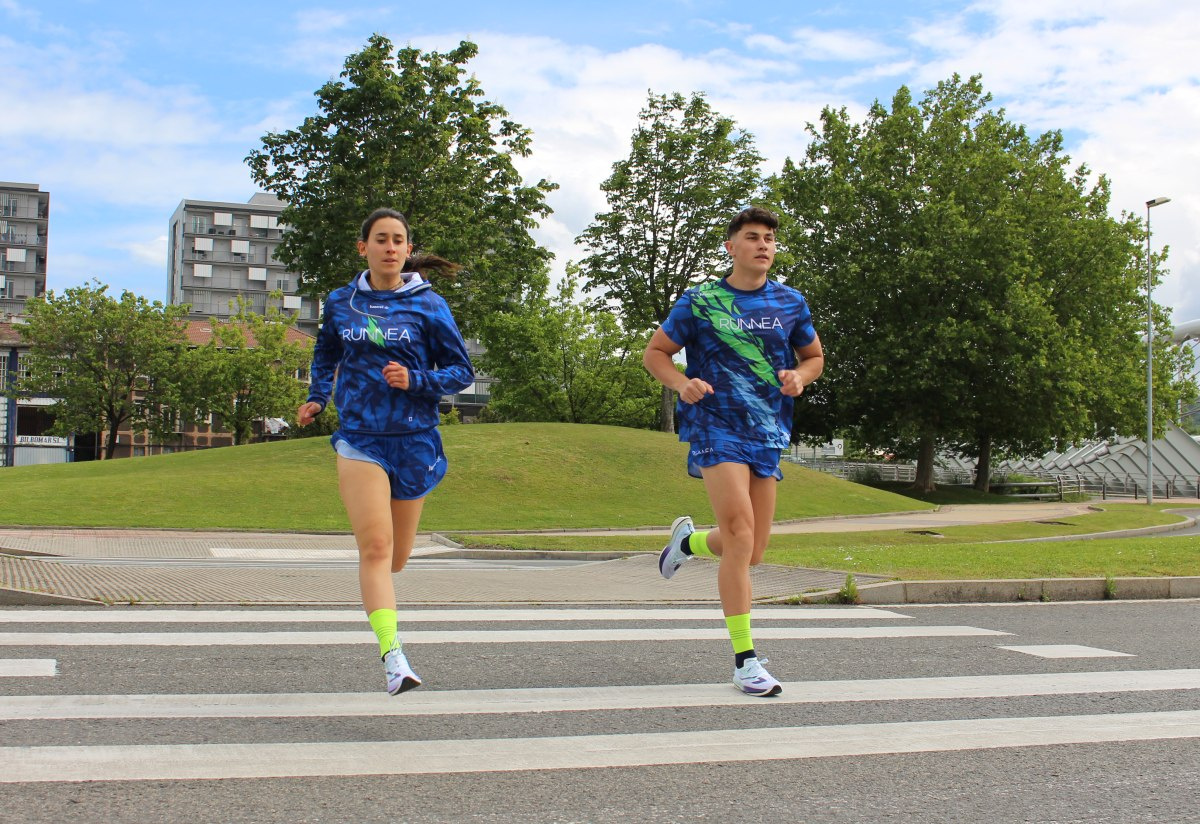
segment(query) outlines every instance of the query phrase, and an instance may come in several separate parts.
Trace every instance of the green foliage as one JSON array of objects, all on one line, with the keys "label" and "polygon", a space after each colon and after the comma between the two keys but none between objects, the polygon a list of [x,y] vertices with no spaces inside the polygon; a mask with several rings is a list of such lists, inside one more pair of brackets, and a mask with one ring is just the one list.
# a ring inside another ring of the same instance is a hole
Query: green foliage
[{"label": "green foliage", "polygon": [[591,308],[576,301],[577,269],[571,265],[553,300],[543,293],[484,320],[481,331],[486,351],[479,359],[480,370],[494,378],[488,414],[505,421],[536,421],[605,424],[653,429],[658,411],[659,387],[641,365],[642,337],[624,332],[610,311]]},{"label": "green foliage", "polygon": [[236,312],[228,321],[211,319],[213,337],[208,343],[189,352],[194,378],[183,398],[189,416],[195,421],[216,413],[233,434],[235,445],[249,442],[254,422],[269,417],[291,419],[307,394],[307,384],[296,377],[311,361],[311,344],[288,341],[287,333],[294,325],[296,318],[274,306],[268,307],[264,315],[253,311],[248,302],[239,297]]},{"label": "green foliage", "polygon": [[445,412],[440,414],[439,421],[441,426],[461,425],[462,421],[461,414],[457,407],[452,407]]},{"label": "green foliage", "polygon": [[[862,124],[851,122],[846,110],[825,110],[804,158],[770,182],[772,197],[790,217],[779,232],[796,259],[787,277],[807,294],[827,349],[827,373],[797,405],[797,431],[818,436],[847,425],[867,444],[918,460],[918,486],[931,489],[934,449],[949,445],[978,458],[985,481],[992,453],[1037,454],[1073,441],[1112,434],[1132,434],[1144,416],[1144,354],[1138,331],[1145,322],[1140,230],[1135,220],[1110,218],[1108,181],[1102,177],[1091,186],[1086,166],[1070,173],[1058,131],[1034,138],[993,108],[977,76],[964,81],[955,75],[915,102],[902,86],[889,109],[876,102]],[[1158,404],[1165,411],[1191,389],[1172,382],[1180,354],[1164,350]]]},{"label": "green foliage", "polygon": [[1103,595],[1104,599],[1108,600],[1117,599],[1117,585],[1114,577],[1110,574],[1106,574],[1104,584]]},{"label": "green foliage", "polygon": [[96,282],[67,289],[60,296],[52,290],[27,302],[27,322],[16,326],[23,340],[32,346],[22,360],[28,371],[11,392],[16,396],[46,395],[56,399],[50,410],[55,416],[54,433],[107,431],[106,459],[112,457],[118,431],[123,427],[148,428],[157,435],[170,430],[162,409],[172,408],[179,398],[180,387],[189,383],[183,358],[185,346],[181,320],[187,311],[187,306],[165,306],[125,291],[118,300],[106,294],[108,287]]},{"label": "green foliage", "polygon": [[437,283],[464,331],[471,332],[477,321],[545,276],[549,254],[535,244],[528,232],[550,211],[544,196],[557,187],[543,180],[530,187],[523,184],[513,160],[530,155],[531,132],[508,119],[506,109],[486,99],[477,79],[466,74],[465,64],[477,55],[477,45],[465,41],[446,54],[394,47],[386,37],[373,34],[364,49],[346,58],[340,80],[331,80],[316,92],[319,111],[295,129],[263,136],[263,146],[245,158],[256,182],[288,203],[281,220],[290,227],[275,255],[292,270],[301,273],[301,288],[318,297],[343,284],[362,266],[354,248],[361,221],[377,206],[399,209],[409,220],[415,245],[464,265],[466,274]]},{"label": "green foliage", "polygon": [[848,572],[844,584],[837,594],[836,599],[839,603],[852,604],[859,603],[860,598],[856,582],[853,574]]},{"label": "green foliage", "polygon": [[[617,310],[627,329],[647,334],[663,321],[680,295],[692,285],[712,277],[724,261],[725,229],[734,215],[761,192],[758,167],[762,160],[749,133],[739,130],[732,119],[716,113],[699,92],[686,99],[682,94],[651,95],[632,137],[629,157],[614,164],[611,176],[602,184],[610,211],[598,215],[576,241],[590,253],[581,263],[585,291],[597,293],[599,304]],[[658,388],[661,400],[660,430],[673,431],[673,396],[668,389]]]}]

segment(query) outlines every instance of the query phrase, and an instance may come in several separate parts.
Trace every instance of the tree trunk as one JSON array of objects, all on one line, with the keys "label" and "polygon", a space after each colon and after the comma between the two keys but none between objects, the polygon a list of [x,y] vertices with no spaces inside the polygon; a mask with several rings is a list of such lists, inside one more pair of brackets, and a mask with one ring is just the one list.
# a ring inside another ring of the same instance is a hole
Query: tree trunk
[{"label": "tree trunk", "polygon": [[935,488],[934,475],[935,442],[932,436],[923,436],[920,440],[916,476],[913,487],[916,491],[924,493],[932,492]]},{"label": "tree trunk", "polygon": [[660,404],[660,432],[674,433],[675,429],[674,422],[675,400],[675,392],[664,386],[662,388]]},{"label": "tree trunk", "polygon": [[115,448],[117,441],[117,435],[120,425],[120,421],[112,421],[108,434],[108,438],[104,454],[104,459],[109,460],[113,459]]},{"label": "tree trunk", "polygon": [[992,444],[990,435],[980,434],[978,444],[978,453],[976,475],[974,486],[976,490],[985,493],[989,492],[990,486],[990,471]]}]

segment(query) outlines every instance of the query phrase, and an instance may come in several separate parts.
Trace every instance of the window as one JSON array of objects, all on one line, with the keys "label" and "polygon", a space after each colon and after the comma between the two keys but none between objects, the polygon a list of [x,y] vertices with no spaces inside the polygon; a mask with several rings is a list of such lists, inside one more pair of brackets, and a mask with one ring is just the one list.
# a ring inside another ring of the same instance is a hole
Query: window
[{"label": "window", "polygon": [[281,279],[277,279],[275,288],[281,291],[285,292],[289,291],[288,281],[285,277]]},{"label": "window", "polygon": [[215,226],[233,226],[233,215],[230,213],[221,213],[214,213],[213,222]]},{"label": "window", "polygon": [[212,251],[214,247],[213,244],[213,239],[210,237],[199,237],[194,238],[193,245],[194,250],[199,251]]},{"label": "window", "polygon": [[193,215],[190,219],[189,227],[188,231],[194,234],[201,234],[208,233],[210,228],[210,223],[207,217],[197,216]]},{"label": "window", "polygon": [[195,263],[193,266],[193,276],[199,278],[212,278],[212,265],[210,264]]},{"label": "window", "polygon": [[7,386],[8,376],[8,354],[0,354],[0,390],[4,390]]},{"label": "window", "polygon": [[283,298],[283,308],[288,309],[297,309],[301,308],[302,300],[300,296],[296,295],[285,295]]},{"label": "window", "polygon": [[250,217],[250,227],[255,228],[260,228],[264,229],[269,227],[269,216],[253,214]]},{"label": "window", "polygon": [[7,260],[17,262],[26,262],[26,249],[20,249],[8,248],[6,254]]},{"label": "window", "polygon": [[267,277],[267,269],[263,267],[249,267],[249,272],[248,276],[250,280],[266,282]]},{"label": "window", "polygon": [[249,251],[249,241],[245,240],[233,240],[231,243],[231,251],[236,254],[247,254]]}]

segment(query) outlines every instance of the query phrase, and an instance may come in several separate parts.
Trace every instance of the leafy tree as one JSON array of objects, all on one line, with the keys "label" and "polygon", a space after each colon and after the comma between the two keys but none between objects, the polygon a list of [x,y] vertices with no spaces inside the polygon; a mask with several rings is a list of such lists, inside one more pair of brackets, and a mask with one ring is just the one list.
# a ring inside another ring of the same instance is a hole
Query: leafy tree
[{"label": "leafy tree", "polygon": [[306,396],[307,385],[295,376],[311,361],[311,345],[288,340],[288,332],[294,325],[295,317],[270,306],[265,315],[254,312],[245,300],[239,299],[237,312],[228,321],[212,320],[212,337],[208,343],[191,351],[189,356],[193,364],[194,386],[183,398],[183,402],[191,411],[193,418],[215,414],[220,415],[226,428],[233,433],[235,445],[249,442],[254,422],[269,417],[291,418]]},{"label": "leafy tree", "polygon": [[[979,458],[979,487],[986,489],[992,452],[1028,454],[1097,435],[1134,432],[1145,413],[1134,388],[1146,366],[1138,347],[1138,322],[1144,323],[1144,299],[1138,296],[1138,225],[1108,217],[1108,183],[1103,177],[1089,187],[1086,166],[1070,173],[1059,132],[1033,137],[993,108],[978,76],[962,81],[956,74],[916,103],[902,86],[889,109],[876,102],[861,125],[851,122],[845,110],[826,110],[801,163],[789,161],[771,184],[772,196],[792,218],[780,231],[796,261],[787,276],[807,293],[828,351],[826,374],[797,410],[798,431],[823,436],[837,425],[850,426],[865,443],[918,459],[917,487],[932,489],[936,449],[951,446]],[[1163,369],[1164,407],[1179,396]]]},{"label": "leafy tree", "polygon": [[[687,288],[711,277],[723,265],[725,230],[731,218],[761,192],[760,157],[749,133],[739,130],[733,120],[714,111],[702,94],[651,95],[632,137],[630,156],[614,164],[611,176],[602,184],[610,211],[598,215],[577,240],[590,253],[581,263],[585,289],[611,303],[629,329],[646,333],[665,320],[673,304]],[[661,431],[673,431],[674,393],[662,387],[659,420]]]},{"label": "leafy tree", "polygon": [[45,395],[56,399],[50,410],[56,419],[52,430],[57,434],[107,432],[107,443],[103,458],[112,459],[118,431],[127,426],[132,429],[147,428],[157,436],[168,431],[160,411],[174,401],[182,378],[182,356],[185,346],[182,322],[188,306],[165,306],[125,291],[118,300],[107,294],[108,286],[96,282],[67,289],[60,295],[50,291],[27,302],[27,322],[16,326],[23,340],[32,346],[22,360],[28,372],[13,389],[17,396]]},{"label": "leafy tree", "polygon": [[360,223],[374,207],[396,208],[408,216],[416,245],[462,264],[467,272],[457,280],[438,283],[464,331],[472,329],[482,317],[528,288],[528,282],[546,269],[549,253],[535,244],[528,232],[550,211],[544,196],[557,187],[543,180],[531,186],[524,186],[513,159],[530,155],[531,132],[508,119],[506,109],[488,100],[475,77],[465,77],[464,65],[478,53],[477,45],[465,41],[448,53],[422,53],[410,47],[395,50],[388,39],[376,33],[363,50],[346,58],[341,79],[328,82],[316,92],[319,112],[291,131],[264,135],[261,148],[245,158],[256,182],[288,203],[280,219],[289,227],[275,255],[300,276],[301,289],[318,297],[345,283],[362,266],[354,246]]},{"label": "leafy tree", "polygon": [[605,424],[645,428],[654,427],[658,401],[657,385],[642,367],[640,356],[644,344],[643,335],[626,333],[611,312],[588,307],[576,301],[577,268],[572,266],[553,300],[544,294],[486,320],[482,331],[486,351],[479,359],[479,370],[494,377],[488,420],[541,421]]}]

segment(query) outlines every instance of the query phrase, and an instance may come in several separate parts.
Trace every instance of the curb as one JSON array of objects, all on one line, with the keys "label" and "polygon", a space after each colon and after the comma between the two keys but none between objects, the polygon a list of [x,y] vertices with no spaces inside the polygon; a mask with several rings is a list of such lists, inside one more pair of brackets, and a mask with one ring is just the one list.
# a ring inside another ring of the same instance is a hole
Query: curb
[{"label": "curb", "polygon": [[[1200,598],[1200,576],[1185,577],[1146,578],[1130,577],[1108,579],[1102,578],[1055,578],[927,581],[895,581],[858,586],[858,603],[867,605],[984,603],[1169,599]],[[805,604],[838,602],[840,589],[802,594],[798,600]]]}]

